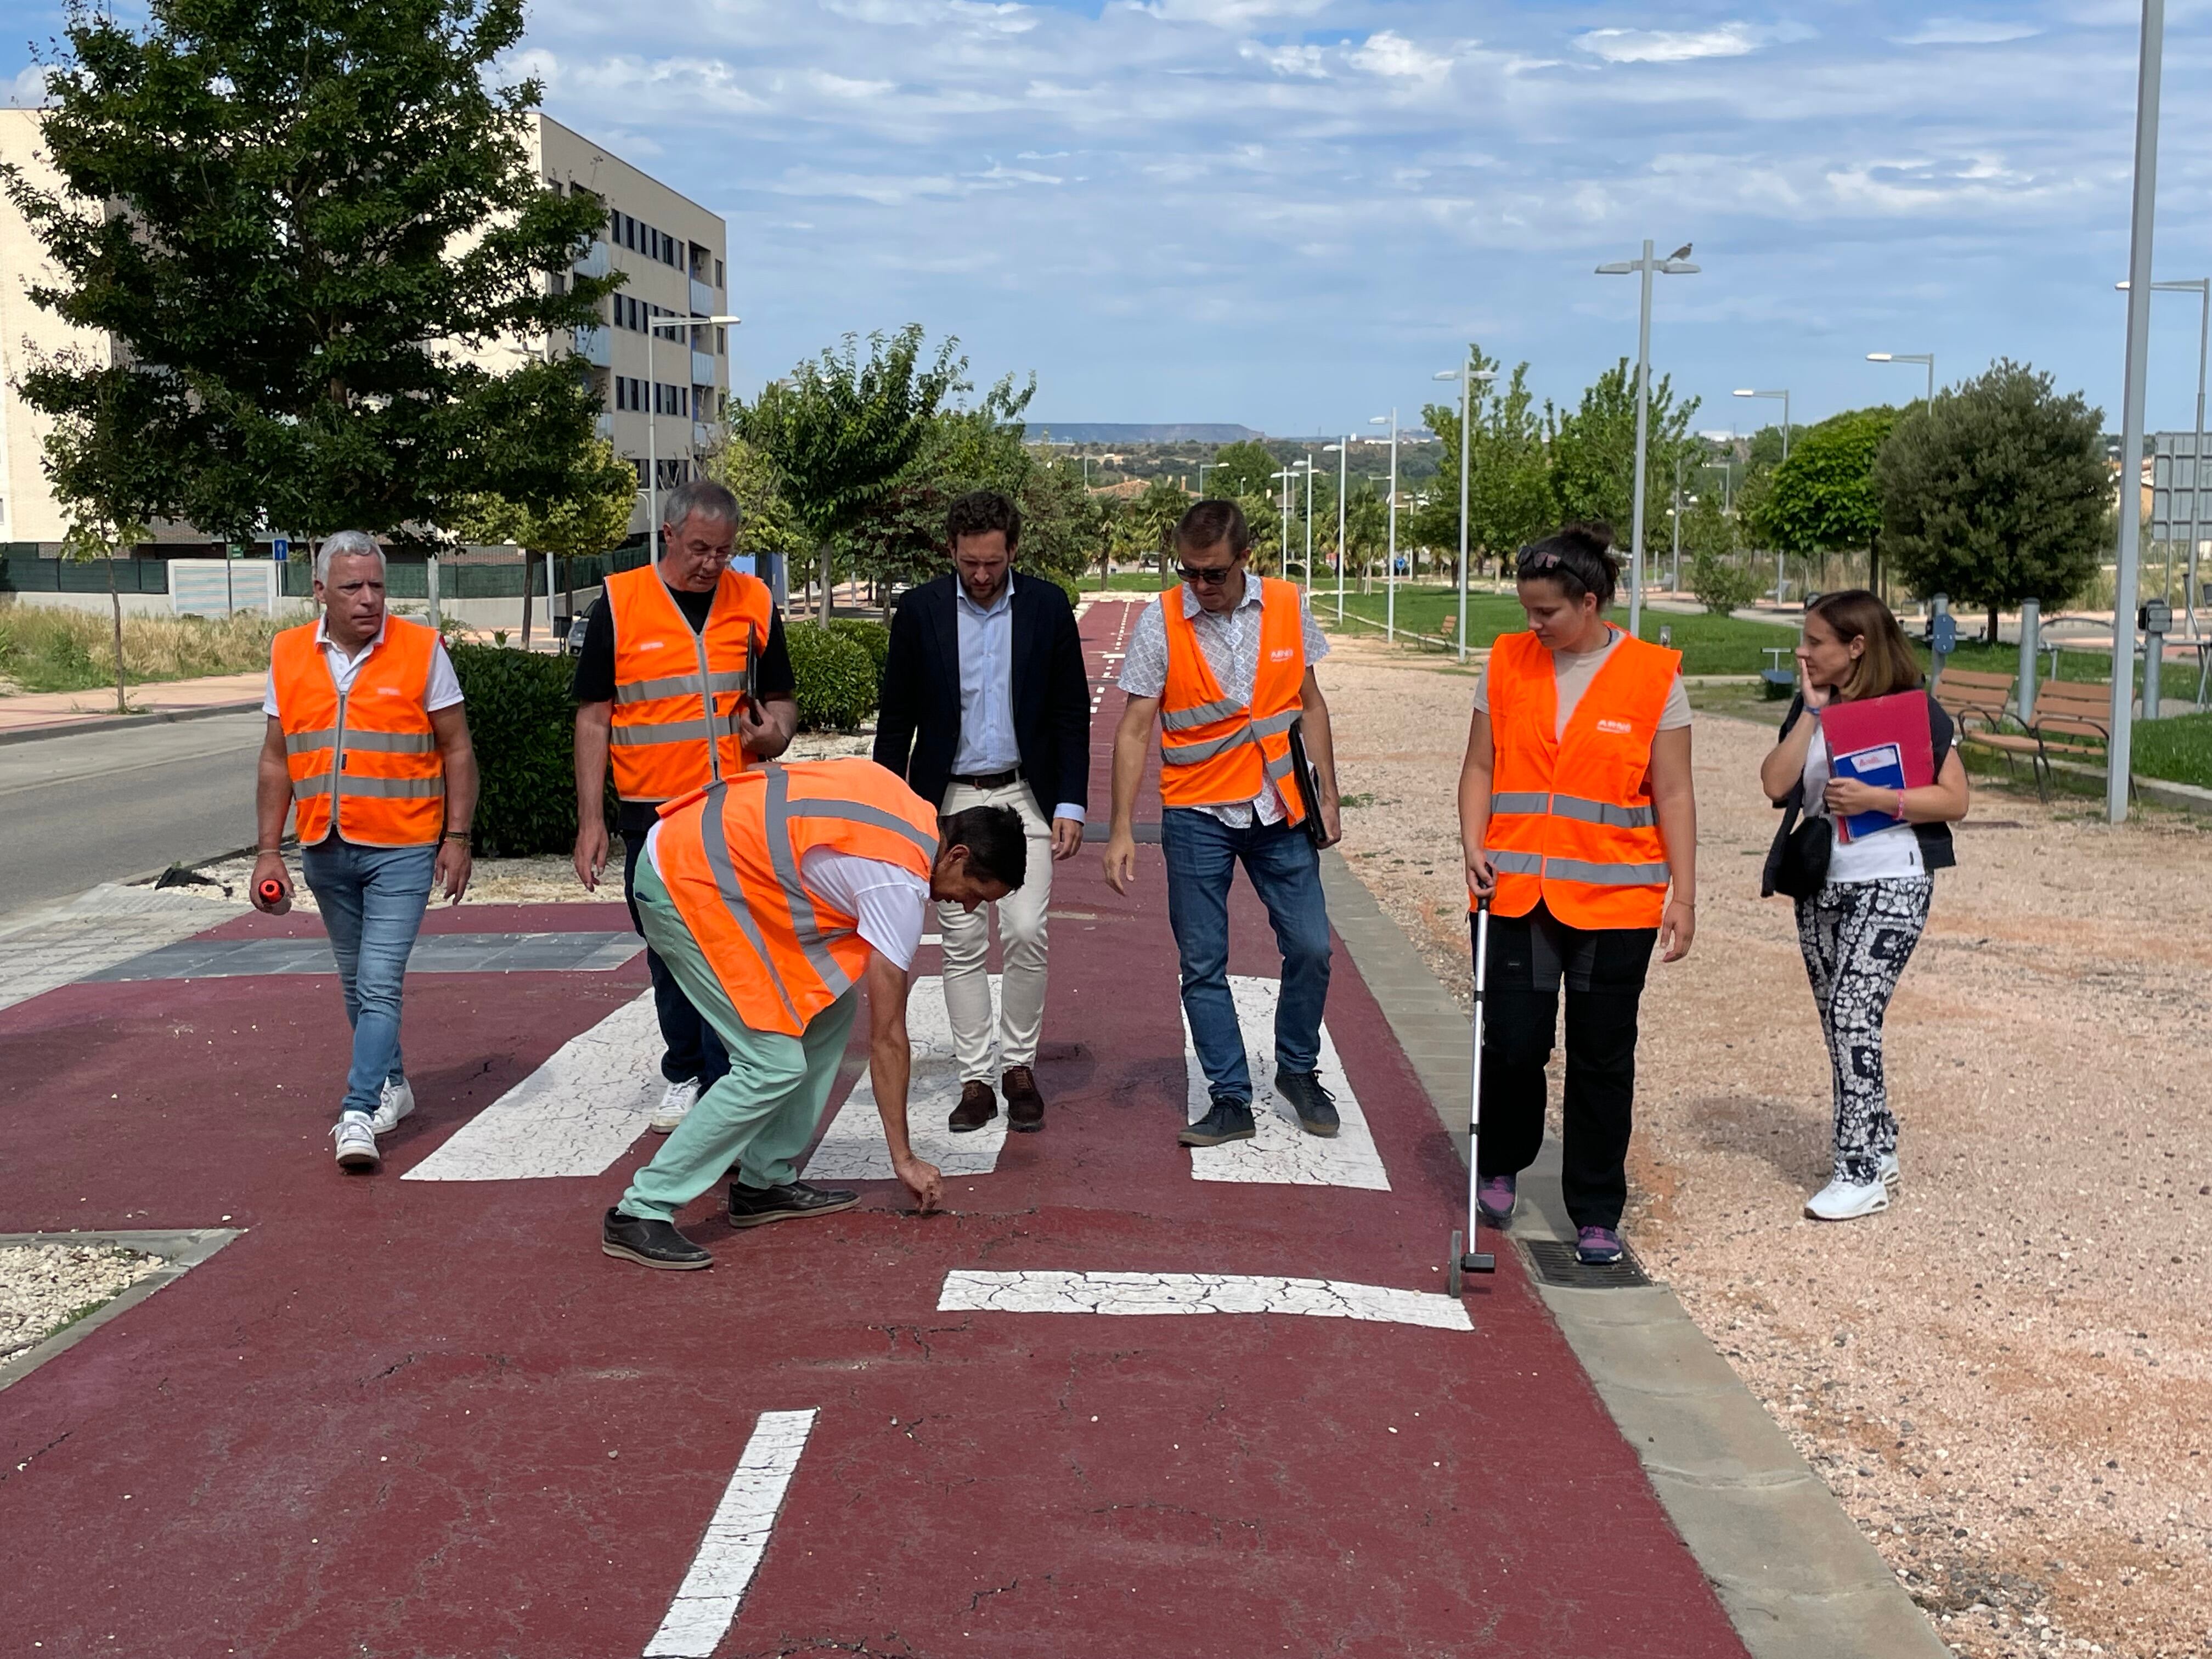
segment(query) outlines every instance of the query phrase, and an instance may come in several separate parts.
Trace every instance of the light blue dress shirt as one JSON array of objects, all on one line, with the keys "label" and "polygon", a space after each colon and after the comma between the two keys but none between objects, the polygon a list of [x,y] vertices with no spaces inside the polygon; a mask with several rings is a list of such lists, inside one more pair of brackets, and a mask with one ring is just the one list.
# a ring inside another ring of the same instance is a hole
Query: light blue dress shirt
[{"label": "light blue dress shirt", "polygon": [[[1011,707],[1012,605],[1015,577],[1010,573],[1006,587],[989,607],[976,605],[956,574],[954,590],[960,682],[961,726],[951,769],[956,775],[985,775],[1017,769],[1022,762]],[[1051,816],[1083,821],[1084,810],[1070,802],[1055,805]]]}]

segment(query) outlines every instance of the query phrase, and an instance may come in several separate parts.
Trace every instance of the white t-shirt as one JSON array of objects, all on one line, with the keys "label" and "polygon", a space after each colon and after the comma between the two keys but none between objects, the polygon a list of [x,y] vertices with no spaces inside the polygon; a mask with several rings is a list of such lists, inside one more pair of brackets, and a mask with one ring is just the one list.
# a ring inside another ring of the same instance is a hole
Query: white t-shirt
[{"label": "white t-shirt", "polygon": [[[1875,833],[1845,842],[1839,836],[1834,840],[1827,878],[1831,883],[1846,884],[1924,874],[1925,869],[1918,838],[1910,823],[1900,821]],[[1824,731],[1816,729],[1809,745],[1802,776],[1803,799],[1809,815],[1826,815],[1821,799],[1831,774]]]},{"label": "white t-shirt", "polygon": [[[810,894],[856,919],[856,931],[869,945],[903,970],[910,969],[924,932],[930,897],[927,880],[896,865],[816,848],[804,854],[800,862],[800,882]],[[647,835],[643,854],[659,874],[657,842],[661,826],[657,823]]]},{"label": "white t-shirt", "polygon": [[[1625,631],[1609,627],[1606,644],[1593,651],[1580,653],[1555,649],[1550,653],[1554,672],[1557,708],[1555,738],[1563,738],[1574,712],[1601,668],[1625,636]],[[1692,712],[1679,672],[1672,682],[1656,729],[1662,731],[1679,729],[1692,725]],[[1475,708],[1488,714],[1487,662],[1479,673],[1474,696]]]},{"label": "white t-shirt", "polygon": [[[343,647],[328,638],[325,621],[318,619],[315,639],[324,653],[337,688],[342,693],[348,692],[363,665],[385,637],[384,628],[356,654],[349,657]],[[434,712],[463,702],[464,697],[442,639],[434,645],[434,657],[424,702],[425,712]],[[272,668],[265,681],[263,712],[271,718],[279,717]]]}]

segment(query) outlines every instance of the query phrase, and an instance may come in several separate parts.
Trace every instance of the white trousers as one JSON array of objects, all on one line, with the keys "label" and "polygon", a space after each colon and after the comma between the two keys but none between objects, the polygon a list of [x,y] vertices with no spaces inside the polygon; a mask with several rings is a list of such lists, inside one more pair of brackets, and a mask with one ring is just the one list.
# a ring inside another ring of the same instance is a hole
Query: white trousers
[{"label": "white trousers", "polygon": [[[1004,900],[969,913],[955,902],[937,906],[943,953],[943,990],[962,1080],[992,1082],[1006,1069],[1035,1064],[1046,995],[1047,918],[1052,874],[1050,827],[1026,782],[1020,781],[988,791],[955,782],[949,785],[941,810],[947,814],[981,805],[1010,806],[1020,815],[1028,836],[1024,884]],[[997,915],[1003,963],[995,1067],[993,1056],[992,1004],[987,963],[990,914]]]}]

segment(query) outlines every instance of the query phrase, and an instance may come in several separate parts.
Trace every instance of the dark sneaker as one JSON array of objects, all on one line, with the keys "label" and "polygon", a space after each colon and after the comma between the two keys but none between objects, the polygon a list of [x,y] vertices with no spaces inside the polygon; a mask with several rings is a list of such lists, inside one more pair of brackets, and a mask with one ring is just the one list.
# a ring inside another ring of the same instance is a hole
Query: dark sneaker
[{"label": "dark sneaker", "polygon": [[1010,1131],[1019,1133],[1034,1133],[1042,1129],[1045,1105],[1036,1085],[1031,1067],[1024,1066],[1009,1067],[1002,1075],[1001,1085],[1007,1103]]},{"label": "dark sneaker", "polygon": [[1514,1174],[1481,1177],[1477,1186],[1477,1205],[1482,1218],[1502,1228],[1510,1220],[1517,1202],[1517,1178]]},{"label": "dark sneaker", "polygon": [[649,1267],[676,1270],[703,1269],[714,1265],[710,1252],[688,1240],[675,1226],[666,1221],[631,1217],[614,1208],[608,1209],[603,1221],[602,1249],[606,1255],[631,1261]]},{"label": "dark sneaker", "polygon": [[1578,1229],[1577,1249],[1578,1261],[1585,1265],[1612,1265],[1622,1261],[1624,1248],[1616,1229],[1595,1226],[1584,1226]]},{"label": "dark sneaker", "polygon": [[1212,1146],[1231,1141],[1254,1139],[1255,1132],[1250,1103],[1215,1096],[1207,1116],[1187,1127],[1178,1137],[1180,1144],[1188,1146]]},{"label": "dark sneaker", "polygon": [[728,1218],[732,1228],[749,1228],[783,1220],[828,1214],[855,1207],[860,1196],[854,1190],[822,1188],[799,1180],[782,1186],[759,1188],[732,1182],[728,1192]]},{"label": "dark sneaker", "polygon": [[1320,1083],[1317,1072],[1291,1073],[1278,1070],[1275,1076],[1276,1089],[1291,1103],[1301,1125],[1307,1133],[1321,1138],[1334,1138],[1339,1133],[1340,1120],[1331,1093]]},{"label": "dark sneaker", "polygon": [[947,1122],[948,1129],[954,1133],[965,1133],[979,1129],[997,1115],[996,1098],[989,1085],[976,1079],[963,1083],[961,1101],[950,1115]]}]

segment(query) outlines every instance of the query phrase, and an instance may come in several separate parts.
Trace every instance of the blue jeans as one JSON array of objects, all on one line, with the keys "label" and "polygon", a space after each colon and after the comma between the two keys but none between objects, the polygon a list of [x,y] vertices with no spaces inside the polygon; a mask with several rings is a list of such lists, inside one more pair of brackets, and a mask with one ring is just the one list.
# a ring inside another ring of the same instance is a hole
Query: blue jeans
[{"label": "blue jeans", "polygon": [[1331,943],[1316,851],[1301,829],[1285,823],[1234,829],[1200,810],[1173,807],[1162,813],[1162,842],[1167,872],[1170,918],[1179,951],[1182,1003],[1194,1045],[1212,1095],[1249,1103],[1254,1091],[1228,979],[1229,933],[1228,898],[1236,865],[1241,859],[1253,889],[1266,906],[1284,960],[1274,1030],[1277,1072],[1311,1073],[1318,1066],[1320,1029],[1330,974]]},{"label": "blue jeans", "polygon": [[339,1112],[375,1112],[385,1081],[405,1077],[400,1036],[403,980],[432,885],[436,846],[381,848],[348,843],[334,835],[301,852],[302,875],[318,902],[336,960],[354,1042],[347,1088]]},{"label": "blue jeans", "polygon": [[[663,1076],[669,1082],[698,1079],[703,1091],[728,1073],[731,1063],[726,1049],[710,1023],[695,1007],[662,956],[648,944],[646,954],[648,973],[655,999],[658,1024],[664,1039]],[[635,928],[643,938],[645,932],[637,896],[638,872],[647,835],[625,835],[624,891]]]}]

